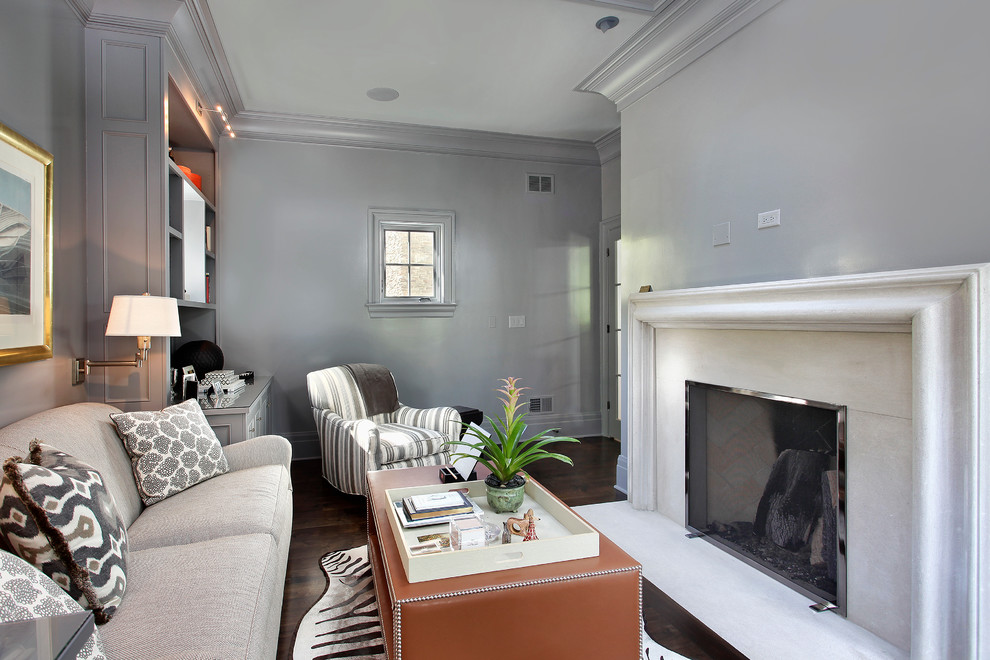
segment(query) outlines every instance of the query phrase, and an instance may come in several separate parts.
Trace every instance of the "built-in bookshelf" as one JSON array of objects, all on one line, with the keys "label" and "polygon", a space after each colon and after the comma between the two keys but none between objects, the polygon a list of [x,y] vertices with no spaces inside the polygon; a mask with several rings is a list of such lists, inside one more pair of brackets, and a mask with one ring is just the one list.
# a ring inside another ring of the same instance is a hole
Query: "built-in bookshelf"
[{"label": "built-in bookshelf", "polygon": [[178,300],[182,336],[172,339],[171,350],[193,340],[217,341],[217,302],[219,289],[217,281],[217,246],[218,232],[216,152],[213,144],[200,125],[195,111],[170,77],[168,93],[168,246],[168,295]]}]

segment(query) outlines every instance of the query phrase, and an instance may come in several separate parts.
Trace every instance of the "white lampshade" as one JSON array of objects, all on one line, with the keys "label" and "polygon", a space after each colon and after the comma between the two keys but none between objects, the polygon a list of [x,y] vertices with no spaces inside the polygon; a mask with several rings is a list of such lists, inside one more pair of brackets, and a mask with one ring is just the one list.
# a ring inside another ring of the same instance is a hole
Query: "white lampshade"
[{"label": "white lampshade", "polygon": [[107,336],[130,336],[134,337],[181,336],[177,302],[175,298],[144,295],[115,295],[113,300],[105,334]]}]

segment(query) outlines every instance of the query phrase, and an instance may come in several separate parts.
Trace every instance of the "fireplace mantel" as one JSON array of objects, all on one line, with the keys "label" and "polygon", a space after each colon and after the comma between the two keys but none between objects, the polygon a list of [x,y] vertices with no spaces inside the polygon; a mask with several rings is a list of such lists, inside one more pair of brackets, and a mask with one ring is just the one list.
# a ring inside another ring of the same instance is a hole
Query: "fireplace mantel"
[{"label": "fireplace mantel", "polygon": [[911,601],[910,650],[913,657],[990,658],[990,492],[990,376],[988,315],[990,264],[916,270],[633,294],[629,306],[628,456],[630,501],[638,509],[657,510],[659,424],[657,383],[665,368],[658,357],[658,329],[677,329],[910,333],[911,349],[913,450],[911,544]]}]

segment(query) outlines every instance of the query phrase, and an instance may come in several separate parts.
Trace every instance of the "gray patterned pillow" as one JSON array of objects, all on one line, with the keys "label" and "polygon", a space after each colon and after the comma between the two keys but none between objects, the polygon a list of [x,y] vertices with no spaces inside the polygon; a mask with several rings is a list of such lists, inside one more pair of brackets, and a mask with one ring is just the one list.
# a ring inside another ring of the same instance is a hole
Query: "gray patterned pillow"
[{"label": "gray patterned pillow", "polygon": [[192,399],[169,407],[159,412],[142,412],[116,413],[110,415],[131,459],[133,472],[138,489],[145,504],[151,505],[201,482],[228,471],[229,467],[220,443],[196,400]]},{"label": "gray patterned pillow", "polygon": [[110,619],[121,601],[126,587],[127,535],[114,503],[98,471],[69,455],[33,440],[27,463],[17,456],[4,462],[4,477],[0,489],[0,528],[5,543],[20,557],[46,574],[72,598],[85,608],[93,610],[97,623],[104,623]]},{"label": "gray patterned pillow", "polygon": [[[45,574],[15,555],[0,550],[0,622],[5,623],[82,612],[82,608]],[[77,660],[106,660],[98,633],[95,629],[77,656]],[[4,649],[11,652],[15,649]]]}]

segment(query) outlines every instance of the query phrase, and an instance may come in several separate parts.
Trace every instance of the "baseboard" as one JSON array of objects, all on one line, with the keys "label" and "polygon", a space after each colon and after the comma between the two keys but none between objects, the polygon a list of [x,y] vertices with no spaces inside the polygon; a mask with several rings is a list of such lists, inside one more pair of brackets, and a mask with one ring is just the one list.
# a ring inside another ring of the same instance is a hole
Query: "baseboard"
[{"label": "baseboard", "polygon": [[292,448],[292,461],[302,460],[319,459],[321,454],[318,436],[315,431],[313,432],[279,433],[284,437],[289,440]]},{"label": "baseboard", "polygon": [[527,413],[526,420],[528,425],[527,436],[549,429],[560,429],[556,435],[574,437],[601,436],[601,415],[599,411],[594,412],[562,413]]},{"label": "baseboard", "polygon": [[[581,413],[532,413],[527,415],[527,436],[549,429],[561,429],[557,435],[575,437],[601,436],[601,415],[598,411]],[[321,458],[321,454],[318,436],[313,432],[278,433],[290,441],[292,448],[292,461]],[[487,427],[487,421],[483,426]]]},{"label": "baseboard", "polygon": [[626,456],[620,454],[617,461],[616,472],[616,480],[615,489],[628,496],[628,460]]}]

